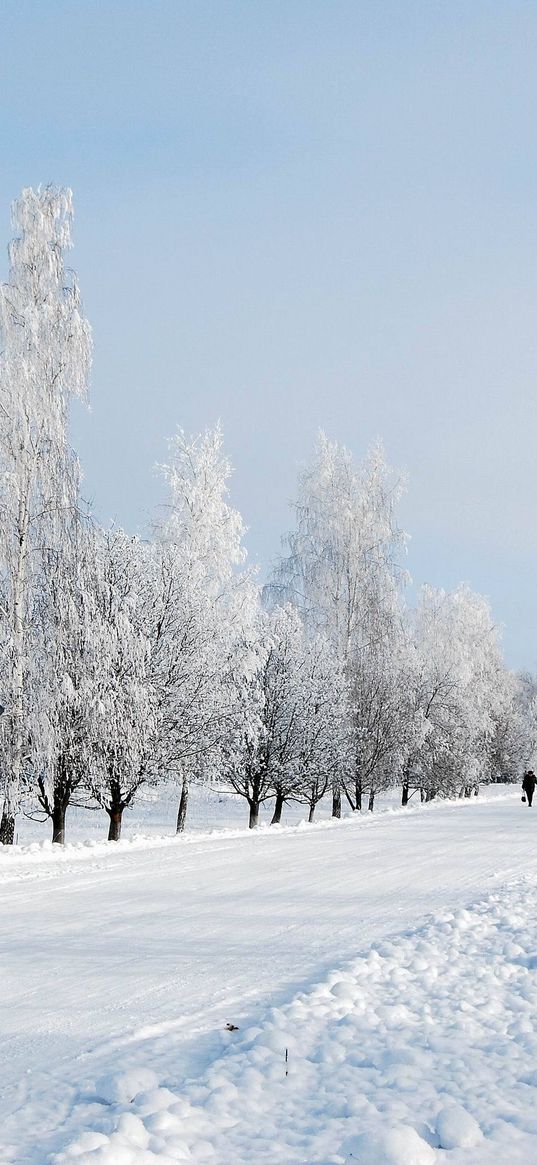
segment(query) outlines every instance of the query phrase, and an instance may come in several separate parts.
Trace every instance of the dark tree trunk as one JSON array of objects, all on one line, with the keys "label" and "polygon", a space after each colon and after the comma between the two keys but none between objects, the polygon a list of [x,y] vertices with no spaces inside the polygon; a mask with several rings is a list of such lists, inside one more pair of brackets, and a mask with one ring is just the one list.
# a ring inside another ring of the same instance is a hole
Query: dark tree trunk
[{"label": "dark tree trunk", "polygon": [[0,824],[0,844],[9,845],[13,845],[15,837],[15,817],[9,814],[4,807]]},{"label": "dark tree trunk", "polygon": [[255,828],[258,824],[259,816],[259,802],[251,800],[247,803],[249,803],[249,829]]},{"label": "dark tree trunk", "polygon": [[360,779],[356,779],[355,784],[355,803],[356,810],[361,811],[362,807],[362,783]]},{"label": "dark tree trunk", "polygon": [[176,833],[182,833],[185,829],[189,791],[189,786],[187,777],[183,777],[181,795],[178,810],[176,826]]},{"label": "dark tree trunk", "polygon": [[109,823],[108,841],[119,841],[121,834],[123,807],[108,810],[110,825]]},{"label": "dark tree trunk", "polygon": [[402,793],[401,805],[404,807],[408,805],[409,797],[409,783],[407,778],[403,778]]},{"label": "dark tree trunk", "polygon": [[315,800],[311,800],[309,804],[309,808],[308,823],[312,823],[314,819],[316,804]]},{"label": "dark tree trunk", "polygon": [[427,803],[432,801],[435,798],[436,794],[436,790],[434,789],[427,789],[425,799]]},{"label": "dark tree trunk", "polygon": [[65,821],[67,805],[59,798],[55,797],[52,812],[52,829],[53,827],[52,840],[53,844],[59,844],[63,845],[65,842]]},{"label": "dark tree trunk", "polygon": [[332,817],[339,819],[341,818],[341,788],[339,783],[334,783],[332,791]]},{"label": "dark tree trunk", "polygon": [[375,791],[372,787],[369,792],[368,809],[369,812],[373,812],[374,807]]},{"label": "dark tree trunk", "polygon": [[423,803],[426,799],[425,790],[422,788],[420,788],[420,802]]},{"label": "dark tree trunk", "polygon": [[120,781],[114,777],[110,777],[110,800],[109,805],[105,807],[109,817],[109,823],[108,841],[119,841],[121,835],[122,817],[126,804],[122,797]]},{"label": "dark tree trunk", "polygon": [[281,823],[281,819],[284,802],[284,797],[281,791],[276,791],[275,805],[273,815],[271,821],[272,825]]}]

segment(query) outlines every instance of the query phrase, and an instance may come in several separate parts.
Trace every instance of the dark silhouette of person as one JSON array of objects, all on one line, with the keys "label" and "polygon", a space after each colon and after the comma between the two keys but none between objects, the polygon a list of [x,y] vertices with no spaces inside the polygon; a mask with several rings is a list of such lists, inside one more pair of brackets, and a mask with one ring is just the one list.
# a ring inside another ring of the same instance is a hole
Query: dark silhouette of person
[{"label": "dark silhouette of person", "polygon": [[524,775],[522,783],[522,787],[526,796],[528,807],[531,807],[536,784],[537,783],[535,774],[532,770],[528,770]]}]

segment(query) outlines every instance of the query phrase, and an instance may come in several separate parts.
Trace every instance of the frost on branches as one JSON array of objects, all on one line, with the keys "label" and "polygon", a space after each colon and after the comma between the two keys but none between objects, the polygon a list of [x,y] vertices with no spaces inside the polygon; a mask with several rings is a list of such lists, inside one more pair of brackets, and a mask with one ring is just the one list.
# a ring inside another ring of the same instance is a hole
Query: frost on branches
[{"label": "frost on branches", "polygon": [[525,732],[516,707],[517,685],[514,676],[506,670],[502,659],[498,629],[494,624],[488,602],[464,585],[449,593],[428,587],[423,588],[418,607],[413,616],[413,667],[407,683],[407,692],[416,717],[420,719],[422,728],[407,756],[404,775],[404,801],[408,800],[409,790],[419,788],[427,801],[439,794],[451,795],[458,789],[467,795],[483,780],[509,775],[510,766],[521,762],[525,746]]},{"label": "frost on branches", "polygon": [[[296,603],[311,631],[321,631],[331,644],[345,676],[349,696],[348,721],[352,740],[347,764],[341,766],[340,781],[352,809],[361,808],[363,793],[368,790],[371,809],[376,791],[392,782],[400,764],[400,673],[403,639],[400,588],[404,577],[398,561],[406,539],[396,524],[395,509],[402,487],[386,464],[381,448],[374,448],[361,467],[355,468],[349,450],[320,434],[312,463],[300,477],[295,530],[287,538],[289,554],[281,563],[273,591]],[[334,782],[333,815],[340,816],[340,787]]]},{"label": "frost on branches", "polygon": [[273,825],[280,822],[283,805],[288,800],[302,801],[309,806],[309,819],[313,819],[315,807],[337,775],[344,747],[345,729],[345,681],[331,646],[319,635],[309,639],[300,613],[290,603],[258,618],[257,669],[245,691],[243,724],[239,722],[227,756],[226,777],[233,790],[248,801],[250,828],[258,824],[260,806],[269,798],[274,798]]},{"label": "frost on branches", "polygon": [[119,839],[124,813],[141,791],[167,781],[178,799],[177,830],[184,830],[190,782],[220,780],[247,802],[251,827],[258,823],[261,806],[270,800],[276,826],[288,801],[304,804],[312,821],[318,802],[330,796],[333,816],[340,816],[344,797],[352,810],[373,809],[376,795],[397,783],[404,805],[417,793],[422,799],[471,793],[481,781],[516,777],[537,758],[537,681],[530,674],[513,675],[503,661],[499,635],[486,600],[463,585],[451,593],[424,587],[415,611],[405,601],[402,561],[407,542],[396,517],[403,484],[376,445],[359,465],[345,447],[320,435],[310,464],[300,476],[293,531],[286,537],[286,553],[260,604],[254,571],[245,567],[244,522],[229,502],[230,467],[219,426],[191,439],[178,429],[160,471],[166,499],[147,541],[119,529],[102,530],[80,504],[78,462],[66,438],[70,399],[86,397],[91,354],[90,329],[82,313],[76,278],[65,269],[64,254],[71,245],[71,192],[49,187],[24,191],[15,206],[8,281],[0,287],[0,734],[3,780],[0,843],[13,843],[17,811],[51,821],[53,842],[64,842],[67,808],[72,804],[101,808],[108,817],[109,839]]},{"label": "frost on branches", "polygon": [[332,646],[345,678],[347,741],[340,747],[338,771],[333,781],[333,814],[340,815],[340,788],[353,809],[362,809],[364,793],[372,810],[376,793],[400,782],[404,805],[417,788],[424,799],[472,790],[479,782],[515,772],[533,755],[531,723],[535,724],[535,704],[521,699],[519,682],[504,666],[498,637],[486,600],[462,586],[450,595],[425,588],[417,612],[408,611],[403,602],[401,556],[406,539],[397,525],[396,508],[402,485],[387,465],[381,448],[375,446],[361,466],[355,467],[349,450],[320,434],[311,465],[300,476],[295,529],[286,539],[289,552],[280,564],[274,583],[268,590],[269,606],[288,599],[300,611],[310,635],[320,631]]},{"label": "frost on branches", "polygon": [[35,766],[27,727],[34,708],[39,680],[34,639],[33,616],[45,548],[60,549],[66,523],[77,502],[77,476],[66,434],[68,402],[72,396],[86,396],[91,350],[90,330],[82,313],[76,280],[65,270],[64,253],[71,245],[70,231],[72,208],[70,191],[49,187],[37,190],[25,189],[12,211],[16,236],[9,249],[10,266],[9,281],[0,287],[0,460],[2,595],[5,626],[2,657],[4,796],[0,841],[12,842],[21,779],[29,753]]},{"label": "frost on branches", "polygon": [[124,810],[131,804],[141,785],[156,779],[154,752],[159,725],[158,701],[151,679],[151,648],[147,626],[147,612],[151,596],[147,595],[143,548],[138,541],[119,530],[107,532],[95,531],[92,586],[95,615],[92,638],[100,665],[95,681],[93,703],[93,761],[90,771],[91,792],[109,817],[109,840],[119,840]]},{"label": "frost on branches", "polygon": [[39,679],[28,718],[31,765],[27,763],[27,777],[31,779],[29,805],[37,799],[37,810],[52,821],[52,842],[62,843],[65,839],[65,821],[67,809],[74,797],[80,795],[85,801],[94,761],[94,712],[98,682],[102,672],[103,662],[96,636],[97,611],[93,584],[94,564],[93,530],[90,523],[75,512],[64,523],[63,540],[56,548],[50,547],[44,551],[42,583],[37,598],[34,625],[34,649]]},{"label": "frost on branches", "polygon": [[177,822],[178,833],[184,828],[190,779],[210,779],[218,770],[219,758],[236,717],[238,693],[252,666],[251,642],[257,595],[251,572],[241,569],[247,554],[242,544],[244,529],[240,514],[228,504],[228,483],[232,470],[224,452],[221,428],[189,441],[180,429],[170,443],[170,460],[160,468],[169,492],[163,517],[155,529],[154,563],[155,597],[150,635],[152,647],[152,673],[157,692],[162,725],[159,741],[158,763],[161,771],[175,777],[182,785]]}]

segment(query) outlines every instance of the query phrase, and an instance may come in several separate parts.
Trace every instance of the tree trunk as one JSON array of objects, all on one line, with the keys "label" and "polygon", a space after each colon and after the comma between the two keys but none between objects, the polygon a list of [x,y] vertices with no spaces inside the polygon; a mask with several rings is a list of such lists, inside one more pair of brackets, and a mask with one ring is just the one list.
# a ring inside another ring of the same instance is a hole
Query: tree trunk
[{"label": "tree trunk", "polygon": [[375,790],[371,787],[369,792],[368,809],[369,812],[373,812],[375,795]]},{"label": "tree trunk", "polygon": [[361,811],[362,807],[362,784],[361,780],[357,778],[355,782],[355,796],[356,810]]},{"label": "tree trunk", "polygon": [[427,803],[432,801],[435,798],[436,794],[436,790],[428,788],[426,792],[425,800]]},{"label": "tree trunk", "polygon": [[249,829],[255,828],[258,824],[259,816],[259,801],[249,801]]},{"label": "tree trunk", "polygon": [[422,788],[420,788],[420,802],[423,803],[426,799],[425,790]]},{"label": "tree trunk", "polygon": [[311,823],[313,822],[314,818],[316,803],[313,799],[309,805],[309,809],[308,822]]},{"label": "tree trunk", "polygon": [[55,798],[53,806],[52,819],[53,830],[52,841],[55,844],[65,844],[65,819],[67,806],[60,800]]},{"label": "tree trunk", "polygon": [[123,808],[116,808],[108,811],[110,822],[108,836],[108,841],[120,841],[121,832]]},{"label": "tree trunk", "polygon": [[341,788],[339,782],[333,784],[332,795],[332,817],[339,819],[341,818]]},{"label": "tree trunk", "polygon": [[15,816],[10,814],[9,809],[5,803],[2,815],[0,826],[0,844],[9,845],[13,845],[15,836]]},{"label": "tree trunk", "polygon": [[271,825],[278,824],[281,822],[281,818],[284,801],[284,797],[281,791],[276,791],[275,805],[273,815],[271,821]]},{"label": "tree trunk", "polygon": [[188,777],[184,776],[182,782],[182,787],[180,800],[178,810],[176,826],[176,833],[182,833],[185,829],[189,791]]},{"label": "tree trunk", "polygon": [[409,797],[409,783],[407,778],[403,778],[402,793],[401,805],[404,807],[408,805]]},{"label": "tree trunk", "polygon": [[5,844],[13,844],[15,835],[15,816],[17,809],[22,762],[24,698],[24,598],[26,583],[26,563],[29,522],[28,501],[30,478],[26,482],[26,491],[20,494],[17,529],[18,537],[18,548],[16,561],[13,573],[13,613],[11,655],[12,663],[11,677],[12,687],[10,716],[11,722],[11,745],[9,761],[10,768],[6,777],[4,810],[0,827],[0,840]]},{"label": "tree trunk", "polygon": [[44,783],[40,783],[43,796],[42,803],[52,820],[53,833],[52,842],[56,844],[65,844],[65,819],[72,792],[72,786],[68,776],[68,772],[65,755],[61,753],[58,758],[55,769],[52,805],[46,795]]}]

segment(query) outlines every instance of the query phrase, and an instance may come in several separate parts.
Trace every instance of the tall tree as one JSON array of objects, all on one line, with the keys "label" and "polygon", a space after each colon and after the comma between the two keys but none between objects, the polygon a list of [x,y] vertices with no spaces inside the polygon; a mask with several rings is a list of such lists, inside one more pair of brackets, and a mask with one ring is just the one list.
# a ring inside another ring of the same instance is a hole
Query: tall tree
[{"label": "tall tree", "polygon": [[27,745],[27,724],[32,706],[32,618],[44,547],[58,547],[63,537],[64,516],[76,506],[78,477],[67,439],[67,416],[70,397],[86,395],[91,353],[90,329],[82,313],[76,278],[65,269],[64,253],[71,245],[72,196],[69,190],[50,187],[24,190],[13,208],[13,221],[17,236],[9,247],[10,268],[9,281],[0,287],[0,556],[3,579],[4,616],[9,632],[9,650],[4,658],[2,700],[4,706],[5,784],[0,842],[13,842],[20,781]]},{"label": "tall tree", "polygon": [[215,770],[220,751],[235,715],[239,689],[250,667],[252,629],[257,599],[252,573],[242,569],[246,554],[243,544],[244,527],[239,513],[228,502],[228,483],[232,470],[224,451],[221,427],[190,440],[180,429],[170,443],[170,459],[161,469],[169,492],[164,519],[156,526],[155,563],[158,577],[151,632],[152,668],[162,719],[159,742],[161,769],[181,782],[181,792],[177,822],[178,831],[184,829],[189,783],[193,776],[210,776]]},{"label": "tall tree", "polygon": [[[280,564],[275,587],[277,593],[296,603],[303,612],[308,628],[321,631],[331,642],[345,674],[350,692],[349,718],[354,734],[354,760],[352,780],[345,780],[345,791],[353,808],[360,807],[363,792],[368,788],[371,808],[378,783],[388,780],[391,766],[396,764],[394,721],[400,691],[396,663],[399,657],[402,626],[399,592],[403,574],[398,561],[406,539],[396,524],[396,506],[402,486],[387,465],[381,447],[374,447],[360,467],[355,467],[349,450],[320,434],[312,463],[300,477],[295,529],[286,539],[290,551]],[[334,815],[341,813],[337,784],[334,790]]]}]

